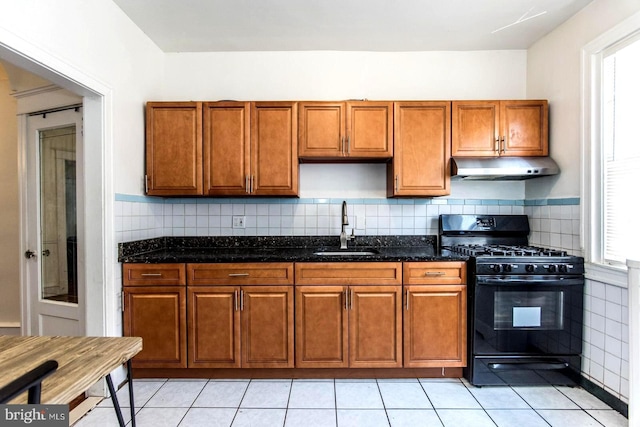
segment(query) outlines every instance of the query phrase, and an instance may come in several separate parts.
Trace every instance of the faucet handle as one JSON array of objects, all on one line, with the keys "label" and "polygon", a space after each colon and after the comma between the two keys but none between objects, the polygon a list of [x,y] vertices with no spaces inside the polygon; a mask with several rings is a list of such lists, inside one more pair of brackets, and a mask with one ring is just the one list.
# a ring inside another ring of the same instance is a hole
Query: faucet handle
[{"label": "faucet handle", "polygon": [[351,235],[347,236],[347,239],[350,240],[354,240],[356,237],[354,228],[352,228],[352,230]]}]

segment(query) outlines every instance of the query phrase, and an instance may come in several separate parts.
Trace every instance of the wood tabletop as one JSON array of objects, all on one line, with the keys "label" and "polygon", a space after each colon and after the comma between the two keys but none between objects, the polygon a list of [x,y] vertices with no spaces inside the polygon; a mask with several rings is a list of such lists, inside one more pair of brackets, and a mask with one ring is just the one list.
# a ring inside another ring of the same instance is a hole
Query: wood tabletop
[{"label": "wood tabletop", "polygon": [[[46,404],[67,404],[80,394],[86,391],[97,382],[130,359],[142,350],[142,339],[138,337],[78,337],[44,336],[0,336],[0,388],[47,360],[56,360],[59,368],[42,382],[41,403]],[[25,392],[11,403],[26,403],[26,392]]]}]

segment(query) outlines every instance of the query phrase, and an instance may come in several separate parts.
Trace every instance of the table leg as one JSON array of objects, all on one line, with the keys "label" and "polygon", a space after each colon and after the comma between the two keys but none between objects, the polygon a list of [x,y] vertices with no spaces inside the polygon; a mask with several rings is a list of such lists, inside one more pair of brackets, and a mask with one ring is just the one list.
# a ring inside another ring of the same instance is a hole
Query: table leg
[{"label": "table leg", "polygon": [[133,388],[132,377],[131,358],[127,362],[127,376],[129,391],[130,406],[131,416],[131,427],[136,427],[135,417],[134,398]]},{"label": "table leg", "polygon": [[[113,385],[112,379],[109,373],[106,377],[107,383],[114,407],[119,424],[120,427],[125,427],[125,423],[122,414],[120,406],[116,395],[116,391]],[[133,404],[133,402],[130,403]]]}]

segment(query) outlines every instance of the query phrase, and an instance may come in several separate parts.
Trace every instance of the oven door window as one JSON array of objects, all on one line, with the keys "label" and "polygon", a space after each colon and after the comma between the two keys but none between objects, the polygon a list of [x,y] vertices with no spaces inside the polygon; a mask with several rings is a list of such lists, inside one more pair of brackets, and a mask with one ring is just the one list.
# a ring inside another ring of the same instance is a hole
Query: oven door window
[{"label": "oven door window", "polygon": [[564,329],[563,320],[563,311],[564,291],[495,291],[494,296],[494,330],[524,329],[545,330],[560,330]]}]

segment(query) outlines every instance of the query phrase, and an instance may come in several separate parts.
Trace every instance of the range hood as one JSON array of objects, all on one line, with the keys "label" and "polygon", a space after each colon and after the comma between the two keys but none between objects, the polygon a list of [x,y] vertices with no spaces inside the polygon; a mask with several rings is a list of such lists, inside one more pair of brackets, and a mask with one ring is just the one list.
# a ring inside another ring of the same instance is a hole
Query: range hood
[{"label": "range hood", "polygon": [[524,180],[544,176],[555,175],[559,173],[559,168],[555,161],[549,157],[471,157],[467,158],[461,157],[454,157],[452,160],[452,179],[457,180]]}]

